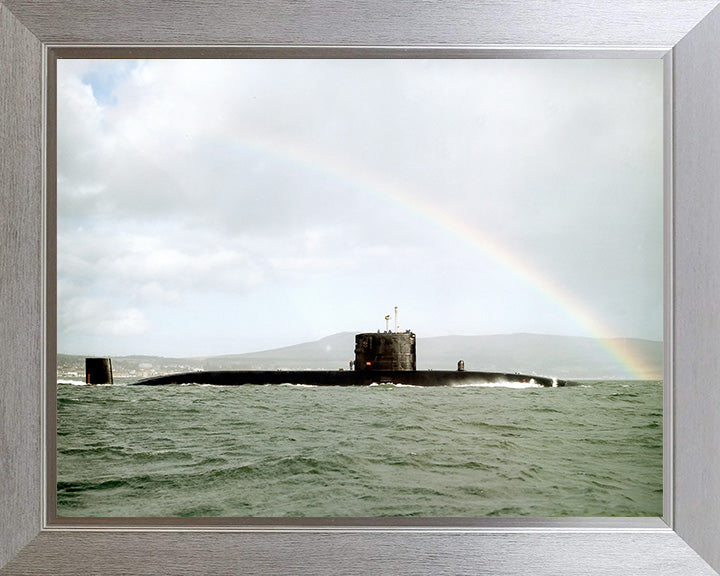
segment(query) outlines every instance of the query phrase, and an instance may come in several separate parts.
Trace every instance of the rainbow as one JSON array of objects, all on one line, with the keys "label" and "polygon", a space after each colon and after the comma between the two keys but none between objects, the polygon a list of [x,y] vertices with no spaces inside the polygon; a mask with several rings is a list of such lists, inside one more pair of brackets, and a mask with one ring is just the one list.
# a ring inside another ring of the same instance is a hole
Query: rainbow
[{"label": "rainbow", "polygon": [[366,165],[331,151],[314,149],[305,142],[294,142],[287,139],[274,138],[257,132],[246,131],[238,142],[238,133],[225,135],[230,139],[253,151],[275,156],[312,170],[318,170],[369,194],[374,194],[420,216],[431,225],[438,226],[480,252],[534,289],[570,318],[587,336],[592,338],[633,378],[639,379],[654,378],[658,376],[641,355],[625,347],[609,326],[573,294],[556,282],[546,270],[539,269],[528,259],[499,243],[481,230],[469,224],[456,215],[448,213],[441,204],[427,200],[428,195],[413,194],[407,187],[384,174],[372,170]]}]

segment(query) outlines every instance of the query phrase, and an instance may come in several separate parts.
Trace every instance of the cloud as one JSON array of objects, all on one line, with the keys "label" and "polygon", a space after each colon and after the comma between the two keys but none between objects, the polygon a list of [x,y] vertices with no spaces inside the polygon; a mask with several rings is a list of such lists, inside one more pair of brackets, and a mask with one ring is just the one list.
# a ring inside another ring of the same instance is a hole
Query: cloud
[{"label": "cloud", "polygon": [[62,307],[59,311],[59,319],[62,327],[61,334],[81,333],[85,335],[102,336],[137,336],[146,333],[150,325],[141,310],[134,308],[115,308],[109,300],[100,298],[73,298],[68,300],[68,305]]},{"label": "cloud", "polygon": [[[356,61],[201,60],[87,61],[61,60],[58,65],[58,249],[61,308],[86,299],[103,302],[118,319],[127,309],[144,313],[149,340],[154,325],[207,306],[208,299],[223,299],[247,330],[287,331],[288,318],[302,319],[287,308],[287,293],[303,294],[292,298],[314,318],[349,300],[348,324],[380,308],[411,301],[426,332],[471,332],[478,326],[497,331],[582,331],[565,312],[505,263],[461,233],[472,228],[552,279],[601,315],[618,335],[662,336],[662,73],[658,61],[392,60]],[[249,307],[278,311],[257,320]],[[439,299],[451,286],[453,304]],[[311,320],[325,328],[333,321]]]}]

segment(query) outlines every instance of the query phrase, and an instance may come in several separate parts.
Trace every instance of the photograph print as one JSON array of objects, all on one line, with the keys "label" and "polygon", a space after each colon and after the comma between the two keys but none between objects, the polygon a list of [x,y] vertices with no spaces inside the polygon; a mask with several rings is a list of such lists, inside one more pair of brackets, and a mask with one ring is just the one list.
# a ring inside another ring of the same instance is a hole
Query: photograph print
[{"label": "photograph print", "polygon": [[57,63],[57,517],[198,517],[209,518],[662,516],[663,284],[663,61],[647,59],[60,59]]}]

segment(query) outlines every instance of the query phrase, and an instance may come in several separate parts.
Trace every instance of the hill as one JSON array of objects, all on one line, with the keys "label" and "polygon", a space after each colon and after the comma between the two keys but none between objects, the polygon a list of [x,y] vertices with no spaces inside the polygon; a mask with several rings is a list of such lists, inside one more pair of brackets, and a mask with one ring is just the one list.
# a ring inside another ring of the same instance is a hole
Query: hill
[{"label": "hill", "polygon": [[[417,344],[418,369],[456,369],[458,360],[464,360],[466,370],[476,370],[529,373],[569,379],[629,379],[636,378],[661,379],[663,371],[663,342],[635,339],[600,340],[591,338],[533,334],[509,334],[505,335],[418,337]],[[149,356],[129,356],[112,358],[116,374],[147,376],[181,371],[233,369],[237,370],[312,369],[347,369],[354,356],[354,333],[343,332],[314,341],[276,349],[250,353],[196,358],[168,358]],[[58,373],[84,373],[84,357],[58,354]],[[635,359],[634,364],[646,366],[647,370],[641,374],[628,365],[627,359]]]}]

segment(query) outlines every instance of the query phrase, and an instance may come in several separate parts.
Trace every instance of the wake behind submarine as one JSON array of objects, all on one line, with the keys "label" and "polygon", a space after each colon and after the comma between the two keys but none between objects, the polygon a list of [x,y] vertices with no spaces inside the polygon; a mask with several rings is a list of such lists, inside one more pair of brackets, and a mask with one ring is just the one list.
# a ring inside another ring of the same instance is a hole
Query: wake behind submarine
[{"label": "wake behind submarine", "polygon": [[[397,322],[397,306],[395,312],[395,330],[390,330],[388,326],[390,316],[385,316],[386,330],[373,333],[360,333],[355,336],[355,359],[350,364],[351,370],[229,370],[184,372],[154,377],[136,381],[132,385],[152,386],[176,384],[205,384],[227,386],[245,385],[294,384],[321,386],[369,386],[375,384],[389,384],[426,387],[470,384],[521,383],[546,387],[562,387],[573,384],[568,381],[543,376],[513,373],[477,371],[466,371],[462,360],[458,361],[457,370],[416,370],[416,335],[410,330],[400,331]],[[112,383],[111,359],[106,358],[86,358],[86,383],[91,384],[101,384]]]}]

